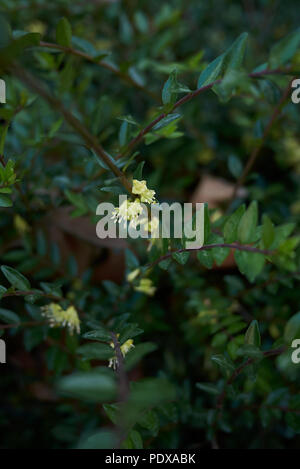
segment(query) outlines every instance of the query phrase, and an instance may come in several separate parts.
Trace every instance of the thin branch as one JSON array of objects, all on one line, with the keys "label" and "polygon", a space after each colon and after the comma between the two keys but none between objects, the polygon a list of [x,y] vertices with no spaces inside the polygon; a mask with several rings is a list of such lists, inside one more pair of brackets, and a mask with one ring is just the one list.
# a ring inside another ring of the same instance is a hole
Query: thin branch
[{"label": "thin branch", "polygon": [[175,253],[189,252],[198,251],[209,250],[215,248],[226,248],[235,249],[241,251],[245,251],[254,253],[258,253],[266,255],[270,255],[273,254],[273,251],[256,248],[251,246],[235,244],[223,243],[218,243],[220,244],[205,245],[199,248],[184,248],[179,250],[175,250],[170,252],[163,256],[157,259],[146,267],[150,269],[151,268],[160,263],[160,262],[169,258]]},{"label": "thin branch", "polygon": [[[216,85],[221,83],[224,79],[219,79],[207,85],[201,87],[192,92],[187,94],[177,101],[168,112],[163,112],[138,133],[138,135],[131,140],[128,144],[124,151],[120,153],[117,157],[117,159],[121,158],[125,156],[129,153],[143,140],[144,136],[152,130],[154,126],[158,123],[168,115],[181,106],[196,97],[200,94],[212,88]],[[260,78],[264,76],[280,74],[281,75],[290,74],[294,73],[289,69],[282,69],[278,68],[273,70],[267,69],[257,72],[253,72],[248,75],[251,78]]]},{"label": "thin branch", "polygon": [[111,335],[117,360],[116,372],[118,377],[118,399],[120,404],[122,404],[122,407],[117,425],[118,443],[117,447],[120,448],[123,442],[126,437],[128,430],[126,420],[126,416],[124,413],[124,406],[127,402],[129,397],[129,381],[125,370],[124,363],[124,359],[122,354],[121,347],[116,334],[111,331]]},{"label": "thin branch", "polygon": [[[222,391],[218,397],[216,406],[220,413],[222,411],[227,390],[228,386],[232,384],[237,377],[242,373],[244,369],[254,363],[257,360],[254,358],[249,358],[246,362],[242,363],[239,367],[236,368],[225,384],[223,391]],[[276,356],[282,354],[285,350],[286,352],[286,347],[284,346],[277,349],[270,350],[263,352],[262,353],[264,357]]]},{"label": "thin branch", "polygon": [[45,321],[29,321],[27,322],[23,322],[11,324],[0,324],[0,330],[4,329],[8,329],[20,327],[29,327],[43,325],[49,324]]},{"label": "thin branch", "polygon": [[30,290],[26,291],[17,291],[7,292],[2,295],[2,298],[6,297],[21,296],[38,295],[43,297],[44,298],[51,299],[55,301],[61,301],[62,299],[61,297],[54,295],[46,293],[33,290]]},{"label": "thin branch", "polygon": [[65,108],[59,100],[50,94],[38,80],[22,68],[15,64],[10,66],[11,72],[26,86],[40,96],[46,101],[55,109],[63,115],[65,119],[81,136],[89,148],[92,148],[95,152],[118,178],[125,189],[131,194],[131,184],[128,180],[125,175],[112,161],[100,144],[95,136],[91,134],[81,121]]},{"label": "thin branch", "polygon": [[255,163],[259,155],[272,128],[274,123],[279,116],[286,101],[289,95],[293,79],[292,79],[284,91],[282,96],[278,104],[275,108],[269,121],[265,129],[262,137],[258,146],[254,148],[241,175],[236,183],[230,203],[236,198],[238,191],[245,181],[248,175]]},{"label": "thin branch", "polygon": [[119,401],[123,403],[127,401],[129,393],[129,384],[127,376],[124,365],[124,359],[122,353],[120,344],[117,337],[115,333],[111,332],[111,335],[115,350],[117,359],[117,369],[116,367],[118,377],[119,385]]},{"label": "thin branch", "polygon": [[[63,299],[62,297],[48,293],[40,291],[33,290],[30,290],[26,291],[13,291],[4,293],[1,298],[18,296],[22,296],[37,295],[43,298],[52,300],[53,301],[61,302]],[[83,310],[72,302],[72,301],[68,300],[71,305],[82,315],[84,315],[85,314]]]},{"label": "thin branch", "polygon": [[123,81],[129,85],[146,94],[153,99],[159,102],[161,101],[158,96],[147,88],[142,85],[135,80],[129,75],[123,72],[116,66],[104,60],[98,60],[86,53],[72,47],[66,47],[58,44],[41,41],[40,44],[41,47],[54,49],[80,57],[88,61],[104,68],[120,78]]},{"label": "thin branch", "polygon": [[[223,390],[219,395],[217,399],[216,407],[217,411],[215,417],[212,428],[213,428],[212,443],[215,447],[215,448],[219,449],[217,441],[217,424],[222,414],[228,386],[230,386],[235,380],[244,370],[247,367],[254,363],[257,360],[254,358],[250,358],[243,363],[238,367],[236,368],[225,384]],[[286,350],[285,346],[279,348],[263,352],[262,353],[264,357],[277,356],[281,354]]]}]

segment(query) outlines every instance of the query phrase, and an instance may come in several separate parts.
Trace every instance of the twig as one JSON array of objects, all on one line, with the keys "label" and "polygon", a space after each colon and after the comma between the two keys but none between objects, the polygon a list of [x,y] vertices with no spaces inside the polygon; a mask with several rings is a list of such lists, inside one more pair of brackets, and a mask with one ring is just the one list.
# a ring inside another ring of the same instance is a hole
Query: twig
[{"label": "twig", "polygon": [[[17,291],[7,292],[3,294],[1,298],[17,296],[23,296],[36,295],[46,299],[48,299],[59,302],[63,300],[63,298],[59,296],[44,292],[40,291],[30,290],[26,291]],[[68,300],[71,305],[82,315],[84,315],[85,314],[83,310],[72,302],[72,301]]]},{"label": "twig", "polygon": [[[223,391],[222,391],[218,397],[217,402],[216,408],[217,408],[220,414],[222,411],[227,390],[227,387],[232,384],[235,379],[242,373],[244,369],[254,363],[257,360],[254,358],[249,358],[246,362],[242,363],[239,367],[236,368],[225,384]],[[282,354],[286,349],[287,348],[284,346],[277,349],[270,350],[263,352],[262,353],[264,357],[276,356]]]},{"label": "twig", "polygon": [[156,101],[161,102],[158,96],[147,88],[142,85],[135,80],[129,75],[123,72],[116,66],[104,60],[97,60],[91,56],[84,52],[79,50],[72,47],[66,47],[58,44],[41,41],[39,46],[46,48],[56,49],[61,51],[67,53],[80,57],[88,61],[104,68],[108,70],[112,73],[117,76],[123,81],[146,94]]},{"label": "twig", "polygon": [[266,139],[267,138],[274,123],[281,112],[285,102],[289,95],[293,78],[289,83],[284,92],[278,104],[274,110],[272,115],[265,129],[262,137],[258,146],[254,148],[241,175],[237,181],[234,189],[232,197],[229,204],[236,198],[238,191],[246,179],[250,171],[255,163],[260,152],[265,143]]},{"label": "twig", "polygon": [[163,256],[157,259],[150,264],[145,267],[149,268],[149,269],[160,263],[160,262],[169,258],[175,253],[189,252],[196,251],[209,250],[215,248],[227,248],[250,252],[263,254],[265,255],[269,255],[273,254],[273,251],[260,249],[250,246],[244,245],[223,243],[218,243],[220,244],[205,245],[199,248],[184,248],[179,250],[175,250],[170,252]]},{"label": "twig", "polygon": [[[138,135],[131,140],[128,144],[124,151],[120,153],[117,157],[117,159],[121,158],[125,156],[130,152],[143,140],[144,136],[152,130],[154,126],[158,123],[168,115],[178,108],[184,104],[188,102],[200,94],[210,89],[214,86],[221,83],[224,79],[219,79],[207,85],[201,87],[192,92],[187,94],[176,102],[168,112],[163,112],[138,133]],[[267,69],[257,72],[253,72],[248,75],[251,78],[260,78],[264,76],[278,74],[292,74],[291,69],[282,69],[278,68],[273,70]]]},{"label": "twig", "polygon": [[[247,367],[254,363],[257,360],[254,358],[249,358],[243,363],[238,367],[236,368],[225,384],[223,390],[219,395],[217,399],[216,408],[216,413],[212,428],[213,428],[212,444],[217,445],[216,448],[219,449],[217,442],[217,427],[218,421],[222,414],[224,403],[226,396],[227,389],[234,381],[243,371]],[[279,348],[263,352],[262,353],[264,357],[276,356],[282,354],[286,350],[285,346]]]},{"label": "twig", "polygon": [[0,330],[4,329],[8,329],[20,327],[29,327],[42,325],[49,324],[45,321],[30,321],[26,322],[10,324],[0,324]]},{"label": "twig", "polygon": [[125,371],[124,362],[124,360],[121,349],[120,344],[117,337],[115,333],[111,332],[112,339],[117,359],[117,366],[116,368],[118,377],[119,385],[119,401],[123,403],[127,401],[129,393],[129,385],[127,375]]},{"label": "twig", "polygon": [[19,66],[15,64],[9,67],[12,73],[29,88],[40,96],[50,104],[50,106],[60,112],[68,123],[78,132],[86,143],[88,147],[93,149],[109,168],[119,179],[124,188],[131,194],[131,184],[128,180],[123,172],[115,165],[102,147],[98,142],[96,137],[90,133],[86,127],[81,123],[79,119],[66,109],[60,101],[49,93],[39,81],[29,73]]},{"label": "twig", "polygon": [[[111,335],[117,359],[117,363],[116,370],[118,378],[118,399],[121,404],[125,404],[128,400],[129,394],[129,383],[127,375],[125,369],[124,364],[124,360],[121,349],[120,344],[117,337],[115,333],[111,332]],[[120,412],[119,421],[117,426],[118,440],[118,448],[120,448],[123,440],[126,438],[127,431],[128,431],[126,423],[126,417],[124,414],[124,405]]]}]

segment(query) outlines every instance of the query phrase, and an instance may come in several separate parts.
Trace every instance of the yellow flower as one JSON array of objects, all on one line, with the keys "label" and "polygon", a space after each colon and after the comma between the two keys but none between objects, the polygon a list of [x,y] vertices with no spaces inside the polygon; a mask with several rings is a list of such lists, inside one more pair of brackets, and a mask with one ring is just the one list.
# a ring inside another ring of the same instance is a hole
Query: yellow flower
[{"label": "yellow flower", "polygon": [[133,282],[134,279],[139,275],[140,271],[140,269],[138,268],[134,270],[127,275],[127,281],[129,282]]},{"label": "yellow flower", "polygon": [[30,227],[28,224],[20,215],[16,214],[14,218],[14,224],[17,231],[22,235],[23,235],[29,231],[30,231]]},{"label": "yellow flower", "polygon": [[144,293],[150,296],[153,296],[156,290],[156,287],[153,286],[153,283],[151,279],[146,278],[142,279],[141,278],[140,284],[133,289],[139,292]]},{"label": "yellow flower", "polygon": [[76,310],[72,305],[65,310],[62,309],[60,305],[55,303],[51,303],[41,308],[42,310],[42,315],[48,319],[51,327],[67,327],[72,335],[75,329],[76,333],[80,333],[80,321]]},{"label": "yellow flower", "polygon": [[145,180],[140,181],[136,179],[133,179],[132,193],[140,196],[140,198],[141,202],[150,203],[148,204],[156,203],[155,197],[155,191],[147,188],[147,185]]},{"label": "yellow flower", "polygon": [[26,30],[31,33],[38,33],[42,35],[45,33],[47,28],[45,24],[42,22],[38,20],[37,20],[33,22],[31,22],[28,26],[27,24]]},{"label": "yellow flower", "polygon": [[[123,357],[125,357],[128,352],[133,348],[134,348],[133,341],[132,339],[128,339],[124,344],[120,346],[121,354],[122,352]],[[115,370],[118,364],[118,360],[116,356],[110,358],[108,367],[111,367]],[[114,349],[114,343],[112,342],[110,342],[110,346]],[[119,334],[116,336],[119,337]]]},{"label": "yellow flower", "polygon": [[143,208],[140,203],[140,199],[137,199],[133,202],[129,201],[126,199],[121,205],[121,206],[114,209],[112,213],[112,219],[119,223],[129,221],[135,226],[139,217],[143,210]]}]

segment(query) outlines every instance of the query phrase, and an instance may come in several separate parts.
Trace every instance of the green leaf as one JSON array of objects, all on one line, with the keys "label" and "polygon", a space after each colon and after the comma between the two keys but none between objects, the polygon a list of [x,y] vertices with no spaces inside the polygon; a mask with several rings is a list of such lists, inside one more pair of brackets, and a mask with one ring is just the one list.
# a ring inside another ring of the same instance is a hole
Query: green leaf
[{"label": "green leaf", "polygon": [[243,204],[232,214],[230,216],[226,222],[224,226],[224,234],[225,242],[227,243],[231,243],[237,240],[238,235],[237,232],[239,223],[241,219],[241,218],[245,212],[245,205]]},{"label": "green leaf", "polygon": [[68,20],[64,17],[62,18],[61,18],[57,25],[56,32],[56,39],[57,43],[61,45],[66,47],[70,47],[71,46],[72,36],[72,29],[70,24]]},{"label": "green leaf", "polygon": [[108,332],[105,328],[98,326],[98,327],[96,330],[90,331],[84,334],[83,337],[83,338],[91,340],[96,340],[103,342],[110,342],[112,341],[112,337],[109,331]]},{"label": "green leaf", "polygon": [[242,357],[246,356],[248,358],[253,358],[256,360],[260,360],[264,358],[264,356],[262,352],[259,347],[252,344],[244,344],[238,349],[237,354],[238,356],[242,356]]},{"label": "green leaf", "polygon": [[201,264],[207,268],[209,269],[212,268],[214,260],[213,257],[211,250],[204,250],[204,249],[197,252],[197,257]]},{"label": "green leaf", "polygon": [[253,201],[250,205],[246,211],[242,216],[237,229],[238,239],[242,244],[246,244],[255,241],[255,237],[256,229],[258,218],[258,213],[257,202]]},{"label": "green leaf", "polygon": [[154,407],[160,405],[165,402],[172,401],[175,399],[176,395],[175,388],[170,382],[163,378],[148,378],[134,383],[129,400],[132,405],[136,408],[145,408]]},{"label": "green leaf", "polygon": [[65,395],[91,402],[105,402],[113,400],[116,396],[116,385],[115,380],[112,374],[104,372],[97,371],[90,372],[78,372],[62,378],[57,384],[57,388],[59,392]]},{"label": "green leaf", "polygon": [[274,240],[275,236],[275,232],[274,227],[270,219],[267,215],[264,215],[263,218],[262,232],[262,236],[263,244],[265,248],[269,248],[272,244]]},{"label": "green leaf", "polygon": [[298,413],[287,412],[285,416],[285,419],[287,424],[295,433],[300,434],[300,413],[296,414]]},{"label": "green leaf", "polygon": [[288,238],[293,231],[295,227],[295,223],[288,223],[283,225],[282,225],[275,228],[275,235],[274,240],[271,246],[270,245],[270,249],[277,249],[282,243],[284,241]]},{"label": "green leaf", "polygon": [[106,360],[114,356],[115,353],[113,348],[110,346],[106,344],[94,342],[95,343],[85,344],[81,346],[77,349],[77,353],[82,356],[85,360],[97,359],[98,360]]},{"label": "green leaf", "polygon": [[225,344],[228,338],[226,334],[223,332],[219,332],[221,333],[217,333],[213,338],[211,345],[214,347],[219,347]]},{"label": "green leaf", "polygon": [[129,125],[127,121],[123,121],[120,127],[119,134],[119,143],[121,147],[125,145],[127,145],[126,144],[128,140],[128,136],[129,132],[128,133],[129,127]]},{"label": "green leaf", "polygon": [[145,342],[143,343],[138,344],[126,355],[125,360],[125,368],[127,371],[131,369],[140,361],[141,361],[144,356],[156,350],[158,346],[154,343],[150,342]]},{"label": "green leaf", "polygon": [[25,291],[30,290],[31,287],[29,282],[27,278],[22,275],[21,273],[14,269],[8,266],[1,266],[1,270],[4,275],[9,282],[14,287],[18,290]]},{"label": "green leaf", "polygon": [[168,270],[169,267],[172,261],[172,260],[169,256],[169,258],[163,260],[158,263],[159,267],[163,270]]},{"label": "green leaf", "polygon": [[236,250],[234,254],[235,259],[239,269],[242,274],[246,275],[250,282],[253,282],[255,279],[261,272],[264,266],[265,258],[263,254]]},{"label": "green leaf", "polygon": [[173,114],[169,114],[164,118],[157,123],[153,128],[154,132],[155,131],[159,130],[167,126],[172,122],[177,120],[182,117],[181,116],[179,113],[171,113]]},{"label": "green leaf", "polygon": [[202,72],[199,78],[197,86],[199,88],[210,84],[215,81],[226,73],[231,70],[236,70],[240,68],[242,64],[244,56],[247,41],[248,37],[248,33],[242,33],[234,42],[227,51],[218,57],[212,62],[208,65],[206,69]]},{"label": "green leaf", "polygon": [[241,162],[239,158],[234,155],[230,155],[228,161],[228,168],[232,175],[237,179],[239,178],[239,177],[242,173],[243,167]]},{"label": "green leaf", "polygon": [[129,434],[128,436],[123,442],[121,446],[122,449],[142,449],[143,447],[143,442],[140,433],[135,430],[132,430]]},{"label": "green leaf", "polygon": [[250,345],[254,345],[254,346],[259,348],[261,345],[261,338],[260,334],[259,327],[257,320],[253,320],[249,326],[245,334],[245,344]]},{"label": "green leaf", "polygon": [[157,436],[159,429],[160,423],[157,415],[156,412],[150,410],[150,411],[147,412],[141,415],[141,417],[138,421],[138,424],[142,427],[146,429],[150,432],[152,436]]},{"label": "green leaf", "polygon": [[196,388],[197,388],[201,390],[213,395],[218,395],[220,394],[220,390],[219,389],[216,385],[209,383],[196,383]]},{"label": "green leaf", "polygon": [[141,180],[142,179],[142,175],[144,164],[145,166],[145,161],[141,161],[138,165],[134,172],[133,177],[135,179]]},{"label": "green leaf", "polygon": [[298,29],[291,33],[275,44],[272,48],[270,53],[270,57],[268,63],[270,68],[276,68],[284,64],[294,57],[300,45],[300,27]]},{"label": "green leaf", "polygon": [[177,79],[177,71],[176,69],[171,71],[171,73],[169,77],[165,83],[162,92],[162,101],[164,105],[173,104],[175,103],[177,96],[178,93],[186,92],[190,92],[191,90],[187,87],[186,86],[179,83]]},{"label": "green leaf", "polygon": [[248,38],[248,33],[244,32],[237,38],[231,46],[226,53],[225,64],[226,62],[226,71],[233,69],[236,70],[241,68],[243,61],[245,53],[246,46]]},{"label": "green leaf", "polygon": [[113,449],[117,447],[118,443],[116,434],[110,430],[101,430],[83,439],[78,445],[78,449]]},{"label": "green leaf", "polygon": [[163,87],[162,94],[162,100],[163,104],[174,104],[176,100],[177,94],[177,71],[173,70],[165,83]]},{"label": "green leaf", "polygon": [[225,54],[222,54],[211,62],[206,68],[206,69],[202,71],[198,80],[197,87],[198,89],[202,87],[206,86],[217,80],[221,74],[223,70],[224,64]]},{"label": "green leaf", "polygon": [[144,331],[138,327],[138,324],[132,323],[133,324],[128,324],[121,328],[121,329],[119,332],[120,335],[118,339],[121,345],[127,341],[128,339],[132,339],[134,337],[143,333]]},{"label": "green leaf", "polygon": [[182,252],[175,252],[172,254],[172,258],[176,260],[179,264],[184,265],[188,260],[190,256],[190,252],[186,251]]},{"label": "green leaf", "polygon": [[300,338],[300,311],[294,315],[290,318],[285,327],[284,334],[284,339],[286,343],[291,344],[291,342],[295,339]]},{"label": "green leaf", "polygon": [[0,195],[0,207],[4,207],[5,208],[10,207],[14,204],[13,203],[10,197],[7,196],[2,194],[1,192]]},{"label": "green leaf", "polygon": [[1,49],[8,46],[11,41],[12,37],[11,27],[10,26],[6,19],[1,15],[0,18],[0,47]]},{"label": "green leaf", "polygon": [[220,368],[225,374],[227,376],[229,376],[235,369],[234,365],[231,360],[223,355],[213,355],[211,358],[212,361],[217,364]]},{"label": "green leaf", "polygon": [[20,319],[18,315],[12,311],[8,310],[9,309],[0,308],[0,319],[6,323],[10,324],[11,323],[20,323]]},{"label": "green leaf", "polygon": [[3,296],[7,291],[7,290],[4,286],[0,285],[0,300],[1,300]]},{"label": "green leaf", "polygon": [[229,254],[230,250],[229,248],[219,247],[217,247],[212,249],[212,255],[214,260],[218,266],[221,266]]}]

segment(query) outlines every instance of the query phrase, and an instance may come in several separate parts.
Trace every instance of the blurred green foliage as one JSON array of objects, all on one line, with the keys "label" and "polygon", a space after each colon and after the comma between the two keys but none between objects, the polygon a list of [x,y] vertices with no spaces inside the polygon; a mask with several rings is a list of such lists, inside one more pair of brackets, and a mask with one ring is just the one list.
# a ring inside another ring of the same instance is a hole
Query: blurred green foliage
[{"label": "blurred green foliage", "polygon": [[[7,365],[1,364],[1,448],[217,448],[297,448],[300,429],[299,366],[291,361],[291,341],[300,337],[299,300],[299,176],[300,172],[299,107],[291,102],[288,85],[292,77],[300,77],[300,34],[296,17],[297,1],[264,0],[235,2],[224,0],[151,2],[106,0],[81,1],[1,0],[3,16],[0,21],[0,70],[7,87],[7,103],[0,108],[0,333],[7,345]],[[143,240],[131,241],[129,246],[96,244],[96,206],[103,201],[116,203],[126,181],[145,179],[159,201],[194,201],[200,183],[208,177],[225,179],[236,191],[234,199],[220,195],[218,203],[208,203],[205,209],[205,246],[194,255],[185,251],[185,240],[158,241],[151,246]],[[81,331],[72,335],[67,327],[49,327],[49,316],[72,322],[78,312]],[[81,133],[84,128],[104,149],[114,171]],[[125,258],[125,269],[122,261],[110,268],[106,258],[121,251]],[[84,247],[70,239],[70,235],[88,242],[95,254],[88,256]],[[159,119],[134,146],[130,144],[154,119]],[[60,226],[58,212],[69,207]],[[255,162],[248,170],[247,162],[253,153]],[[124,364],[118,362],[118,351],[124,355]],[[176,104],[181,97],[189,102],[181,106]],[[77,117],[80,129],[68,115]],[[208,85],[207,91],[192,93]],[[93,235],[85,233],[92,224]]]}]

